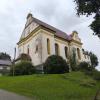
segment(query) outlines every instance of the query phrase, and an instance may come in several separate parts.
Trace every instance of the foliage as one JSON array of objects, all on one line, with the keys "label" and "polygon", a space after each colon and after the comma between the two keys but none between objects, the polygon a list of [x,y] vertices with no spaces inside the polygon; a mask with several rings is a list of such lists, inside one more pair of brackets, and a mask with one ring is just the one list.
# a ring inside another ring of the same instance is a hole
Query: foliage
[{"label": "foliage", "polygon": [[35,69],[31,62],[27,61],[22,61],[19,63],[15,64],[15,66],[12,66],[10,73],[12,76],[13,72],[14,70],[14,75],[30,75],[34,73],[35,71]]},{"label": "foliage", "polygon": [[19,57],[15,60],[27,61],[31,61],[31,57],[27,54],[22,53],[20,56],[19,54]]},{"label": "foliage", "polygon": [[90,67],[89,63],[85,62],[80,62],[79,66],[78,64],[78,69],[82,71],[86,71],[87,69],[87,72],[90,68]]},{"label": "foliage", "polygon": [[4,75],[8,76],[10,71],[8,69],[4,68],[1,70],[0,69],[0,73],[3,75]]},{"label": "foliage", "polygon": [[78,63],[76,56],[76,52],[74,48],[72,51],[72,55],[70,57],[70,64],[72,71],[76,71],[77,69],[77,61]]},{"label": "foliage", "polygon": [[90,53],[91,66],[94,68],[98,65],[98,62],[99,64],[97,56],[91,52]]},{"label": "foliage", "polygon": [[1,52],[3,53],[0,53],[0,59],[3,60],[11,60],[11,58],[9,54],[5,53]]},{"label": "foliage", "polygon": [[[99,82],[94,83],[96,82],[90,77],[81,72],[70,72],[72,73],[60,74],[52,74],[48,75],[42,74],[37,74],[25,76],[6,77],[0,77],[0,88],[9,91],[14,92],[18,94],[28,96],[32,98],[32,100],[64,100],[94,100],[94,97],[100,84]],[[81,85],[84,81],[84,84],[95,84],[95,86],[91,87],[87,85],[85,86]]]},{"label": "foliage", "polygon": [[87,75],[92,76],[93,74],[93,70],[94,70],[89,63],[85,62],[80,62],[80,64],[78,66],[78,70],[83,72]]},{"label": "foliage", "polygon": [[90,26],[93,31],[94,31],[94,35],[98,35],[99,39],[100,37],[100,15],[97,14],[94,18],[95,19]]},{"label": "foliage", "polygon": [[100,37],[100,0],[74,0],[77,6],[76,9],[77,9],[77,13],[79,16],[82,15],[87,15],[88,16],[93,14],[94,16],[94,20],[90,26],[93,31],[94,31],[94,35],[98,35],[96,36]]},{"label": "foliage", "polygon": [[50,56],[49,56],[45,62],[43,66],[44,66],[44,73],[53,74],[59,74],[67,72],[69,72],[69,67],[65,60],[60,56],[54,55]]},{"label": "foliage", "polygon": [[93,78],[96,80],[100,81],[100,71],[94,70],[93,73]]}]

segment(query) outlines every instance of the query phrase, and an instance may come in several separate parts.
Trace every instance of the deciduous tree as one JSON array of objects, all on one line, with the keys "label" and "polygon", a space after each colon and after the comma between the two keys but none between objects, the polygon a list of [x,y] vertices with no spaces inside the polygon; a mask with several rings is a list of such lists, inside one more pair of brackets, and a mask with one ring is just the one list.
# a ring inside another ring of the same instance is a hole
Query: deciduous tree
[{"label": "deciduous tree", "polygon": [[95,68],[97,65],[98,67],[98,62],[99,64],[98,59],[97,57],[94,53],[90,52],[90,58],[92,67]]},{"label": "deciduous tree", "polygon": [[11,58],[9,54],[1,52],[0,55],[0,59],[3,60],[11,60]]},{"label": "deciduous tree", "polygon": [[100,39],[100,0],[74,0],[77,6],[76,8],[77,10],[77,15],[80,15],[78,16],[82,15],[91,16],[89,15],[94,15],[94,21],[91,23],[90,28],[95,32],[93,34],[98,36]]}]

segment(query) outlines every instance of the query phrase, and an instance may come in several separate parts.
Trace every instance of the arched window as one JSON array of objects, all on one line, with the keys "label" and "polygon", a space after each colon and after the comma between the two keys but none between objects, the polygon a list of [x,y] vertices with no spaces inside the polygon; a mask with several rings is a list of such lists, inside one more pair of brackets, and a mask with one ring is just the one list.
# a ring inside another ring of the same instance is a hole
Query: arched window
[{"label": "arched window", "polygon": [[35,53],[39,52],[38,51],[38,45],[36,45]]},{"label": "arched window", "polygon": [[49,55],[50,53],[50,41],[51,40],[47,39],[47,51]]},{"label": "arched window", "polygon": [[59,50],[60,52],[59,47],[59,46],[56,42],[55,45],[55,54],[58,55],[59,55]]},{"label": "arched window", "polygon": [[65,55],[67,59],[68,57],[68,47],[65,46]]},{"label": "arched window", "polygon": [[80,49],[78,47],[77,49],[78,59],[81,59]]},{"label": "arched window", "polygon": [[30,52],[29,48],[29,45],[28,44],[27,51],[28,56]]}]

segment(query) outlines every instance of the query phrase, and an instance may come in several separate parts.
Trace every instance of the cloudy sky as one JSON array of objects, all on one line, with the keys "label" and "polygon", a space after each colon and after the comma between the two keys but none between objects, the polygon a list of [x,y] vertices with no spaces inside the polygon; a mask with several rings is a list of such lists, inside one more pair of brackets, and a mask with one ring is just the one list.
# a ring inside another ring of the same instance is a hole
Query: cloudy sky
[{"label": "cloudy sky", "polygon": [[[87,18],[88,17],[83,16],[79,17],[76,15],[75,5],[74,0],[2,0],[0,3],[0,52],[6,52],[12,56],[13,58],[14,52],[14,47],[16,47],[16,43],[17,43],[20,37],[26,21],[26,17],[29,12],[31,12],[32,13],[34,17],[38,18],[43,21],[64,31],[68,34],[69,34],[74,30],[78,31],[79,35],[82,40],[83,44],[84,43],[83,47],[87,50],[94,52],[99,58],[99,62],[100,60],[100,39],[98,39],[98,37],[92,35],[93,32],[91,31],[89,27],[88,27],[93,20],[92,16]],[[98,68],[99,69],[100,69],[99,65]]]}]

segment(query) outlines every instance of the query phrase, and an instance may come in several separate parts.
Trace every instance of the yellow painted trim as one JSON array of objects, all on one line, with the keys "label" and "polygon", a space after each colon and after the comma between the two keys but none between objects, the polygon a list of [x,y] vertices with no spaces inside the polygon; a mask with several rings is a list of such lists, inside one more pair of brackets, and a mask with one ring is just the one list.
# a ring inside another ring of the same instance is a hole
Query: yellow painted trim
[{"label": "yellow painted trim", "polygon": [[58,50],[57,54],[55,49],[55,52],[56,54],[60,56],[60,51],[59,44],[57,43],[55,43],[55,46],[57,46],[57,52]]},{"label": "yellow painted trim", "polygon": [[70,42],[69,41],[63,38],[56,36],[54,37],[56,38],[66,42]]},{"label": "yellow painted trim", "polygon": [[84,44],[80,42],[73,39],[69,42],[72,42],[82,45]]},{"label": "yellow painted trim", "polygon": [[56,42],[60,42],[61,44],[65,44],[67,47],[69,42],[67,41],[65,41],[56,37],[55,40]]},{"label": "yellow painted trim", "polygon": [[34,33],[41,29],[41,26],[39,26],[31,32],[28,36],[22,39],[17,43],[18,45],[23,42],[30,38]]},{"label": "yellow painted trim", "polygon": [[31,41],[33,37],[34,37],[39,33],[40,33],[41,30],[37,31],[37,32],[33,34],[33,36],[28,39],[24,41],[19,44],[18,43],[18,47],[22,46],[26,44],[30,41]]},{"label": "yellow painted trim", "polygon": [[42,29],[47,31],[48,32],[53,33],[51,34],[55,34],[55,31],[52,30],[43,26],[41,26]]},{"label": "yellow painted trim", "polygon": [[50,36],[54,37],[54,34],[52,34],[49,32],[45,30],[41,29],[41,31],[42,33],[47,35]]},{"label": "yellow painted trim", "polygon": [[[40,30],[42,31],[40,32],[42,32],[49,35],[53,36],[57,42],[58,40],[59,42],[64,44],[67,45],[70,43],[70,45],[73,41],[74,42],[80,45],[81,45],[83,44],[75,40],[73,40],[69,41],[64,39],[60,37],[55,36],[53,35],[55,34],[55,32],[43,26],[39,26],[31,32],[28,36],[22,39],[17,43],[18,45],[18,46],[22,44],[22,43],[28,41],[26,40],[30,41],[34,36],[33,37],[34,33],[36,35],[35,33]],[[51,33],[52,33],[52,34],[51,35]]]},{"label": "yellow painted trim", "polygon": [[51,54],[50,49],[50,41],[48,37],[47,40],[47,51],[49,56]]},{"label": "yellow painted trim", "polygon": [[74,42],[72,42],[68,45],[73,46],[73,45],[81,48],[82,48],[82,45],[78,44]]},{"label": "yellow painted trim", "polygon": [[36,33],[38,30],[42,29],[43,32],[45,30],[50,32],[51,35],[51,33],[54,34],[55,32],[42,26],[39,26],[31,32],[28,36],[20,40],[17,44],[17,45],[21,44],[21,43],[26,41],[27,40],[31,37],[32,37],[32,35]]}]

